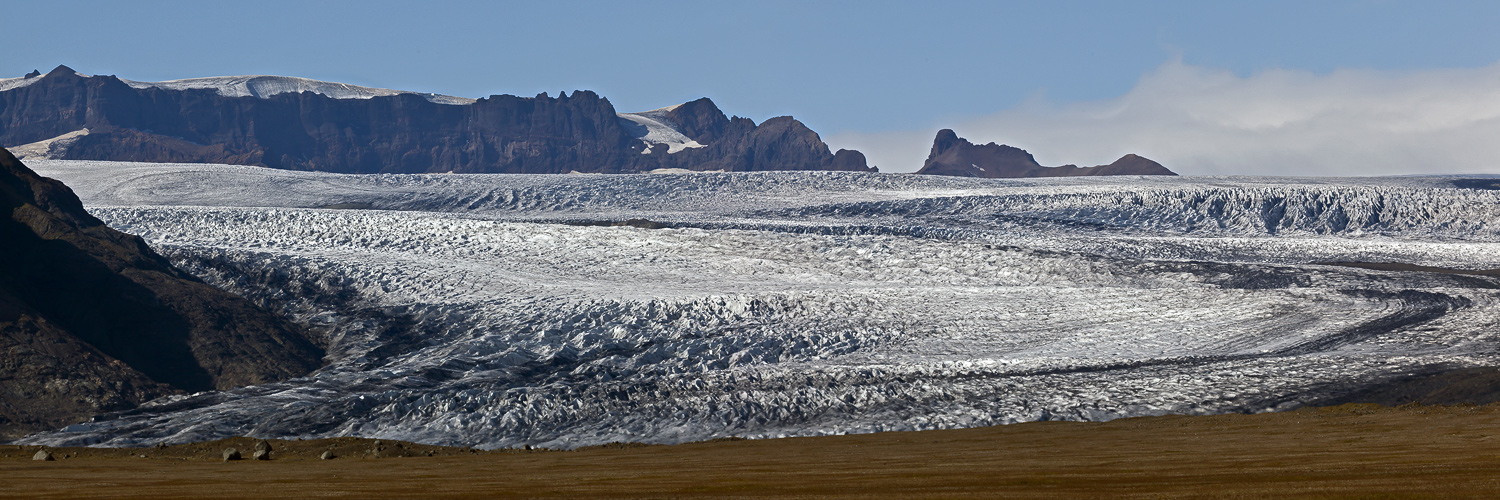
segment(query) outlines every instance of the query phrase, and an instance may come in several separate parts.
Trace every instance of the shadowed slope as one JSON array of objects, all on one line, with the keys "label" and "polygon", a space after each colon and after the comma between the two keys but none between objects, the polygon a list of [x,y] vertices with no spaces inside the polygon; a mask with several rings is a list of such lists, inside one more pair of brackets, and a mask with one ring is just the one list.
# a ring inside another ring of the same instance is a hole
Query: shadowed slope
[{"label": "shadowed slope", "polygon": [[105,411],[125,409],[155,397],[177,391],[201,391],[268,382],[305,374],[318,366],[323,353],[299,328],[235,295],[218,290],[171,266],[137,237],[115,231],[86,212],[77,197],[60,182],[37,175],[0,148],[0,208],[7,216],[0,219],[0,354],[0,438],[14,438],[26,432],[59,426]]}]

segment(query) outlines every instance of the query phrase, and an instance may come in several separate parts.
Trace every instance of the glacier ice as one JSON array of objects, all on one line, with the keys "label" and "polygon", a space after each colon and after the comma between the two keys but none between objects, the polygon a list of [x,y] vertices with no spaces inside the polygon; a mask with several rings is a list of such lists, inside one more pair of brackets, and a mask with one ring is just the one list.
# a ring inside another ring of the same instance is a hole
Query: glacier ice
[{"label": "glacier ice", "polygon": [[476,99],[434,94],[368,87],[296,77],[265,75],[240,75],[183,79],[158,82],[146,82],[122,80],[128,86],[139,89],[156,88],[175,90],[208,89],[227,97],[246,97],[267,98],[279,94],[309,92],[337,99],[367,99],[378,97],[408,94],[418,96],[430,102],[451,105],[465,105],[474,103]]},{"label": "glacier ice", "polygon": [[665,144],[669,155],[685,149],[707,147],[687,137],[683,133],[673,126],[667,117],[667,113],[681,105],[675,105],[643,112],[631,113],[617,113],[622,125],[632,132],[633,136],[647,145],[642,154],[650,154],[651,148],[658,144]]},{"label": "glacier ice", "polygon": [[[965,427],[1046,419],[1093,420],[1172,413],[1252,412],[1294,408],[1372,381],[1463,366],[1496,366],[1498,279],[1480,276],[1387,272],[1314,264],[1333,261],[1390,261],[1465,269],[1492,269],[1500,252],[1500,191],[1457,188],[1450,178],[1101,178],[986,180],[887,174],[804,172],[601,175],[340,175],[218,165],[34,161],[34,169],[71,185],[94,213],[116,228],[141,235],[184,268],[309,326],[330,339],[328,367],[286,382],[174,397],[22,441],[35,444],[124,446],[248,435],[264,438],[358,436],[491,448],[527,445],[566,448],[620,441],[671,443],[730,436],[769,437]],[[661,222],[662,229],[604,225],[632,218]]]}]

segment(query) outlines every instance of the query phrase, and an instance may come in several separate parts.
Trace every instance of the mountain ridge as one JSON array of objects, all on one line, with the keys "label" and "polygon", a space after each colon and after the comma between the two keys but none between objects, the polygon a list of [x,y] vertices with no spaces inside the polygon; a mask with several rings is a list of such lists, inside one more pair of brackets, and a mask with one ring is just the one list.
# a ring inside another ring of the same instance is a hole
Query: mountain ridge
[{"label": "mountain ridge", "polygon": [[111,76],[89,76],[61,66],[39,77],[0,80],[0,144],[52,159],[222,163],[345,173],[635,173],[667,168],[736,171],[797,170],[875,171],[858,151],[831,151],[816,133],[792,117],[775,117],[758,124],[747,118],[727,116],[708,98],[638,113],[620,113],[604,96],[585,90],[526,98],[505,94],[473,99],[355,86],[289,77],[239,76],[136,83]]},{"label": "mountain ridge", "polygon": [[943,129],[937,133],[929,156],[917,174],[991,178],[1061,177],[1076,176],[1129,175],[1178,175],[1159,163],[1134,154],[1128,154],[1109,164],[1090,167],[1078,167],[1072,164],[1055,167],[1041,166],[1031,154],[1022,149],[992,142],[980,146],[958,136],[952,129]]}]

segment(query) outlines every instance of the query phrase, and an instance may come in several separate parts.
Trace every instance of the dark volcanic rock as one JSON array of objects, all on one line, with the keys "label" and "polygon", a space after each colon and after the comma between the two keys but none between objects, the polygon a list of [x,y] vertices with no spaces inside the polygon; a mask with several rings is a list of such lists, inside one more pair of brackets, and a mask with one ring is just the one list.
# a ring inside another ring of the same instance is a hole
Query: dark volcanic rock
[{"label": "dark volcanic rock", "polygon": [[[755,126],[752,122],[746,124],[747,119],[730,120],[710,99],[705,97],[676,106],[666,113],[668,119],[678,126],[678,130],[691,139],[703,144],[709,144],[721,137],[743,134]],[[732,125],[736,130],[731,131]]]},{"label": "dark volcanic rock", "polygon": [[1115,175],[1177,175],[1158,163],[1131,153],[1110,164],[1091,167],[1078,167],[1074,165],[1047,167],[1040,165],[1031,154],[1019,148],[991,143],[977,146],[958,136],[951,130],[945,129],[938,132],[929,156],[919,174],[993,178],[1049,177]]},{"label": "dark volcanic rock", "polygon": [[646,151],[637,126],[626,125],[608,100],[590,91],[529,98],[498,94],[469,104],[437,103],[414,93],[359,99],[337,99],[313,92],[285,93],[259,97],[226,97],[211,89],[174,90],[158,87],[135,88],[112,76],[83,76],[62,65],[30,84],[0,93],[0,146],[24,145],[87,128],[89,133],[53,154],[55,158],[160,162],[205,162],[256,165],[287,169],[353,173],[487,172],[492,173],[642,172],[662,168],[701,170],[872,170],[859,154],[834,155],[815,133],[790,117],[773,118],[758,126],[750,119],[726,116],[708,98],[699,99],[667,110],[663,118],[686,136],[704,146],[668,153],[665,146]]},{"label": "dark volcanic rock", "polygon": [[76,196],[62,183],[37,175],[0,148],[0,209],[8,216],[0,219],[0,370],[0,439],[14,438],[28,432],[74,423],[101,412],[127,409],[158,396],[181,391],[201,391],[268,382],[303,375],[319,366],[323,352],[300,328],[251,304],[241,297],[218,290],[173,267],[137,237],[115,231],[87,213]]}]

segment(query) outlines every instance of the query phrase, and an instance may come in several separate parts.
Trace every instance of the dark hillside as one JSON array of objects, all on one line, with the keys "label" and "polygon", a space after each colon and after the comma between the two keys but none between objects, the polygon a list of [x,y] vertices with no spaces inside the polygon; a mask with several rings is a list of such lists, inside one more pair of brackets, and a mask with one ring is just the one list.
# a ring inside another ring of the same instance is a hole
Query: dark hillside
[{"label": "dark hillside", "polygon": [[268,382],[306,374],[319,366],[323,352],[301,329],[235,295],[214,288],[171,266],[137,237],[115,231],[87,213],[76,196],[60,182],[37,175],[0,148],[0,208],[7,216],[0,221],[0,357],[0,438],[14,438],[26,432],[65,425],[102,412],[129,408],[152,398],[177,391],[201,391]]}]

